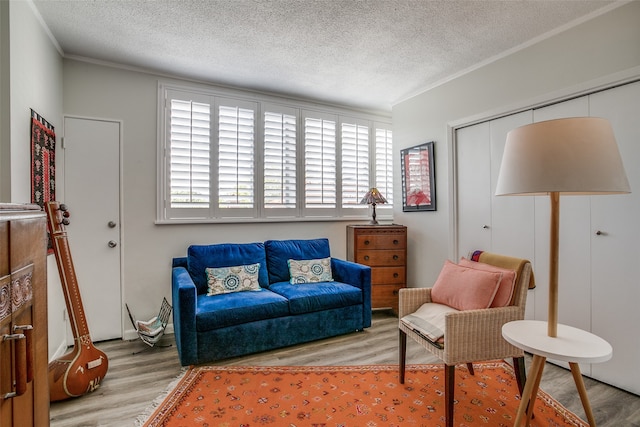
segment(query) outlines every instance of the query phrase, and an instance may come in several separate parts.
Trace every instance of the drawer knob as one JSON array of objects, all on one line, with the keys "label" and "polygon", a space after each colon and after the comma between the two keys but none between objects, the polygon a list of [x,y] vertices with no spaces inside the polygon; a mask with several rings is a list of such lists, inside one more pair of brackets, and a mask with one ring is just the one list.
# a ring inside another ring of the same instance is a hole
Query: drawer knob
[{"label": "drawer knob", "polygon": [[370,243],[370,241],[369,240],[365,240],[364,243],[365,245],[369,245]]},{"label": "drawer knob", "polygon": [[367,255],[366,256],[365,254],[364,259],[368,261],[370,257]]},{"label": "drawer knob", "polygon": [[394,245],[398,245],[399,243],[400,242],[396,239],[394,239],[393,242]]},{"label": "drawer knob", "polygon": [[399,276],[398,273],[394,273],[393,276],[395,278],[397,278]]},{"label": "drawer knob", "polygon": [[393,295],[398,295],[399,294],[399,290],[395,289],[397,290],[393,290]]},{"label": "drawer knob", "polygon": [[398,255],[394,255],[393,258],[393,260],[398,260],[399,259]]}]

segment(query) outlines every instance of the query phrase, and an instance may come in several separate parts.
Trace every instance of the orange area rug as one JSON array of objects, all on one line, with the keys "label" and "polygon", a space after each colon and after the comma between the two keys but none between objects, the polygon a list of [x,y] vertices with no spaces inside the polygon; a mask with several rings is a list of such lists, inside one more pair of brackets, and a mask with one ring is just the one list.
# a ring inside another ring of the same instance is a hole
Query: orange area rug
[{"label": "orange area rug", "polygon": [[[315,367],[224,367],[210,366],[190,368],[144,424],[145,427],[165,426],[170,427],[303,427],[393,427],[410,426],[431,427],[444,426],[444,365],[407,365],[404,385],[398,382],[398,365],[376,365],[371,366]],[[471,375],[463,365],[456,367],[454,425],[458,427],[485,426],[512,427],[520,400],[514,373],[510,365],[505,362],[474,364],[475,375]],[[532,426],[587,426],[587,424],[541,390],[537,398]]]}]

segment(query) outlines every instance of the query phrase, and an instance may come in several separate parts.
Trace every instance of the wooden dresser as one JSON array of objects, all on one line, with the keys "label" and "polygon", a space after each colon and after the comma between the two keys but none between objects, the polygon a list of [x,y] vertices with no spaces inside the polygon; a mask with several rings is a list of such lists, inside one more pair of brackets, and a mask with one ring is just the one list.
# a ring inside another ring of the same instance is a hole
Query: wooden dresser
[{"label": "wooden dresser", "polygon": [[46,263],[47,249],[46,217],[37,205],[16,205],[0,204],[0,333],[3,338],[0,342],[0,426],[49,426],[48,347]]},{"label": "wooden dresser", "polygon": [[392,308],[397,314],[398,306],[398,293],[400,288],[406,287],[406,262],[407,240],[407,227],[400,225],[348,225],[347,230],[347,260],[372,267],[372,308]]}]

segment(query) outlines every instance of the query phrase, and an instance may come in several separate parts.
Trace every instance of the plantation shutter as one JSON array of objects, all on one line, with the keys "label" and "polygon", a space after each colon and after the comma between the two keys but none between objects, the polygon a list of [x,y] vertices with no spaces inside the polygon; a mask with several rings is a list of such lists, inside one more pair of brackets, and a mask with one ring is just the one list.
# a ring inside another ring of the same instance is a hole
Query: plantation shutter
[{"label": "plantation shutter", "polygon": [[362,207],[358,204],[370,187],[369,177],[370,177],[369,171],[370,167],[369,160],[369,126],[353,123],[342,123],[341,130],[342,159],[341,163],[342,169],[342,208]]},{"label": "plantation shutter", "polygon": [[210,200],[210,169],[209,165],[210,153],[210,105],[189,100],[170,99],[170,129],[169,133],[170,141],[170,148],[169,161],[170,165],[169,196],[171,208],[209,208]]},{"label": "plantation shutter", "polygon": [[393,202],[393,155],[392,132],[390,129],[376,127],[375,136],[375,186],[388,201],[387,207],[391,209]]},{"label": "plantation shutter", "polygon": [[335,209],[337,198],[336,165],[336,120],[317,117],[305,117],[304,130],[305,198],[305,209]]},{"label": "plantation shutter", "polygon": [[297,139],[296,134],[297,119],[295,111],[291,114],[276,112],[266,111],[264,115],[264,156],[263,160],[264,174],[264,208],[269,209],[295,209],[297,205],[296,148]]},{"label": "plantation shutter", "polygon": [[254,179],[255,108],[247,108],[236,103],[222,101],[218,108],[218,209],[225,209],[237,208],[246,209],[253,209],[255,204]]},{"label": "plantation shutter", "polygon": [[[158,174],[156,224],[257,221],[285,221],[367,219],[369,207],[358,203],[366,191],[375,184],[388,200],[392,200],[392,151],[390,125],[383,120],[377,126],[373,115],[354,113],[345,116],[340,109],[329,107],[280,99],[267,99],[255,94],[238,93],[237,98],[231,90],[218,93],[197,87],[175,86],[160,82],[158,88]],[[391,205],[379,205],[380,210],[387,210],[387,219],[391,219]]]}]

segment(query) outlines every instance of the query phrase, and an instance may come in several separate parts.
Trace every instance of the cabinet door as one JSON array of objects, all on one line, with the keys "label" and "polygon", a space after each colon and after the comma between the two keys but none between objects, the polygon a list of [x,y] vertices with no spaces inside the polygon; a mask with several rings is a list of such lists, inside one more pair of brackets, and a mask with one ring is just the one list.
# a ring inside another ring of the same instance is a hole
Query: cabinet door
[{"label": "cabinet door", "polygon": [[[11,334],[11,304],[10,289],[9,246],[8,232],[9,224],[6,220],[0,223],[0,294],[2,298],[0,298],[0,336]],[[12,355],[11,351],[12,345],[10,341],[0,340],[0,394],[3,395],[13,391],[12,378],[13,367],[12,362]],[[4,399],[0,397],[0,425],[4,426],[8,426],[12,425],[12,399]]]},{"label": "cabinet door", "polygon": [[640,106],[640,82],[590,95],[590,116],[607,118],[611,122],[630,184],[632,193],[623,195],[591,196],[591,227],[590,231],[591,251],[592,332],[608,341],[613,346],[613,357],[609,362],[592,365],[592,376],[596,378],[638,394],[640,393],[640,372],[636,369],[640,354],[640,335],[636,330],[636,325],[640,324],[640,311],[637,306],[640,299],[640,291],[637,267],[640,263],[640,252],[637,247],[640,240],[640,228],[637,223],[640,216],[640,170],[637,163],[640,158],[640,125],[638,121]]}]

